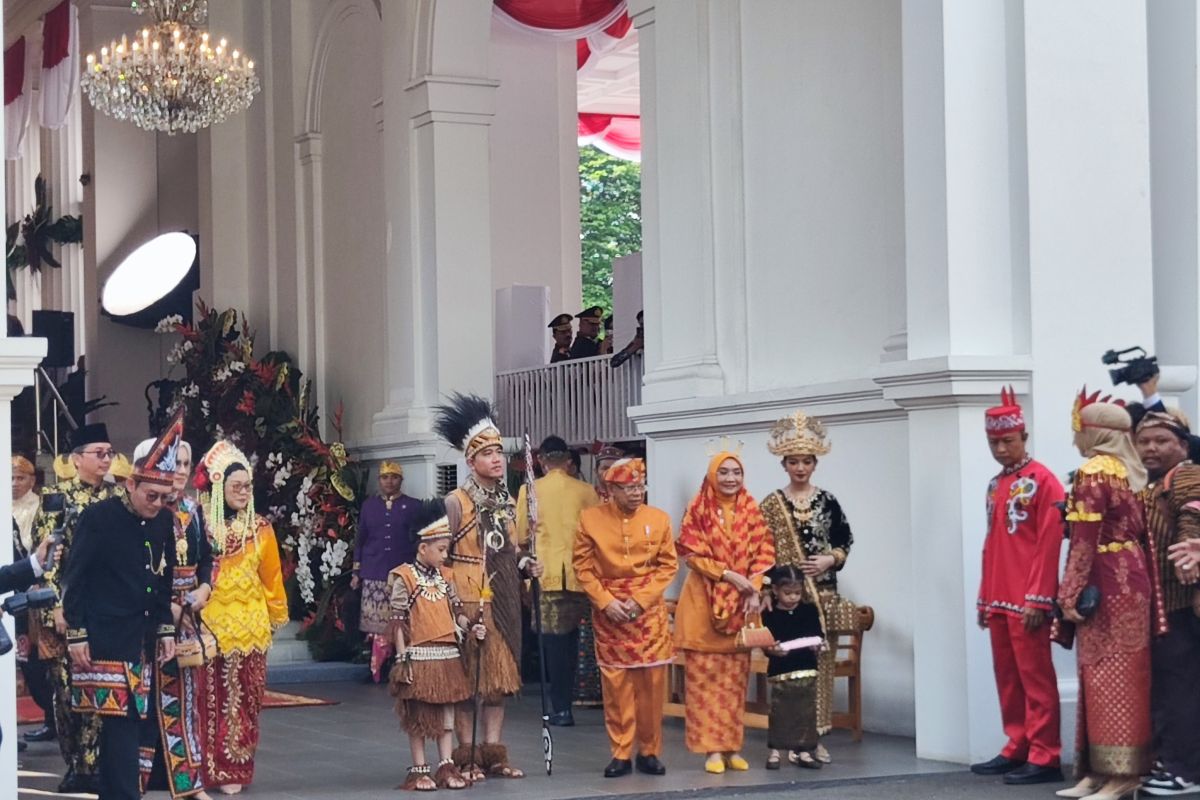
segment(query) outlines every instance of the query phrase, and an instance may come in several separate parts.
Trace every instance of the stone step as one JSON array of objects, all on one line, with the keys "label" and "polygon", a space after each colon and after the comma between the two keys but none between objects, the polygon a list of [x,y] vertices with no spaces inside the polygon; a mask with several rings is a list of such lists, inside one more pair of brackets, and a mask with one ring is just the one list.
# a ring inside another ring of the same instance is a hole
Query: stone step
[{"label": "stone step", "polygon": [[267,685],[274,687],[288,684],[338,682],[364,682],[369,678],[370,672],[369,666],[365,664],[354,664],[346,662],[316,662],[310,661],[306,663],[292,663],[268,664]]}]

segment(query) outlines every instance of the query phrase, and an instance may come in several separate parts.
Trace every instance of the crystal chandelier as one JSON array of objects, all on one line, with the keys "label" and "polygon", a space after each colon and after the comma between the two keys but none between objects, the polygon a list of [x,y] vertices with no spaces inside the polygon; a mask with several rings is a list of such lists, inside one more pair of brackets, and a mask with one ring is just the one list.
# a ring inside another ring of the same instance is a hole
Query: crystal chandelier
[{"label": "crystal chandelier", "polygon": [[119,120],[128,121],[147,131],[194,133],[247,109],[260,87],[253,63],[222,39],[213,47],[205,29],[208,13],[207,0],[131,0],[134,14],[150,14],[154,23],[135,34],[131,43],[125,35],[100,50],[99,56],[90,53],[80,84],[94,108]]}]

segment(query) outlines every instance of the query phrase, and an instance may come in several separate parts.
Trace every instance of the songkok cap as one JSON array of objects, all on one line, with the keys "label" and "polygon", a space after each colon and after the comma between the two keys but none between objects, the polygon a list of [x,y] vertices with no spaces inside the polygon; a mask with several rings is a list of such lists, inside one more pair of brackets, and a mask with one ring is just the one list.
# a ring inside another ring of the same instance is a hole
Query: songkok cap
[{"label": "songkok cap", "polygon": [[114,480],[121,481],[128,479],[133,473],[134,468],[132,462],[123,454],[119,453],[114,456],[109,469],[109,473]]},{"label": "songkok cap", "polygon": [[107,444],[111,442],[106,425],[102,423],[95,423],[81,426],[72,433],[70,440],[72,449],[76,450],[91,444],[102,443]]},{"label": "songkok cap", "polygon": [[598,324],[603,323],[604,309],[600,306],[589,307],[575,316],[579,319],[594,322]]},{"label": "songkok cap", "polygon": [[828,441],[824,425],[817,419],[808,415],[802,411],[796,411],[791,415],[776,422],[770,433],[768,441],[768,449],[774,456],[783,457],[808,455],[813,456],[823,456],[830,452],[831,447]]},{"label": "songkok cap", "polygon": [[1001,390],[1001,396],[1000,405],[987,409],[985,419],[985,427],[988,437],[1000,437],[1009,433],[1025,431],[1025,421],[1022,408],[1017,402],[1014,389],[1010,386]]},{"label": "songkok cap", "polygon": [[169,486],[174,482],[176,470],[176,460],[184,429],[184,407],[180,406],[165,429],[150,448],[149,454],[135,462],[132,476],[134,480]]},{"label": "songkok cap", "polygon": [[28,459],[21,455],[13,455],[11,466],[13,474],[23,474],[32,476],[36,475],[36,470],[34,466]]},{"label": "songkok cap", "polygon": [[598,464],[606,461],[614,461],[626,457],[626,453],[620,448],[613,445],[604,445],[597,448],[596,455],[596,460]]},{"label": "songkok cap", "polygon": [[384,460],[379,467],[379,476],[381,477],[389,475],[401,477],[402,478],[404,474],[402,466],[397,462],[389,460]]},{"label": "songkok cap", "polygon": [[626,485],[644,483],[646,479],[646,466],[644,460],[637,458],[624,458],[617,461],[607,469],[603,477],[606,482]]},{"label": "songkok cap", "polygon": [[561,313],[552,319],[547,327],[556,331],[570,331],[572,327],[572,315],[565,313]]}]

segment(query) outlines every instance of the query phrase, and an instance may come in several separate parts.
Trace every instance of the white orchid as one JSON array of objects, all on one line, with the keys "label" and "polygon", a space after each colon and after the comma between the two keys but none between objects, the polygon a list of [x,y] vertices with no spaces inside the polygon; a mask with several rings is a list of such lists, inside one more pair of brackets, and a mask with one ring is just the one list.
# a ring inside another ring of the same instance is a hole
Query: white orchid
[{"label": "white orchid", "polygon": [[171,333],[175,332],[175,326],[183,324],[183,319],[181,315],[177,314],[173,314],[161,319],[157,324],[155,328],[155,333]]}]

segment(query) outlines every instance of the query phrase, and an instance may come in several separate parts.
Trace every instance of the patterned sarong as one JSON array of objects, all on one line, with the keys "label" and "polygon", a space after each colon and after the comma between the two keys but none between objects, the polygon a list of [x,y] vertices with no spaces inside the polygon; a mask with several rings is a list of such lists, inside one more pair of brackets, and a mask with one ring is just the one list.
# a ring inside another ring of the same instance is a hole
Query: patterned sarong
[{"label": "patterned sarong", "polygon": [[205,666],[204,730],[205,742],[203,753],[205,761],[204,782],[209,788],[227,784],[250,785],[254,772],[254,759],[259,737],[259,719],[266,682],[266,654],[258,651],[235,652],[219,655]]},{"label": "patterned sarong", "polygon": [[[594,609],[592,617],[596,650],[596,659],[599,666],[620,668],[652,666],[669,663],[673,657],[673,645],[670,633],[669,619],[665,603],[660,601],[631,621],[622,623],[613,623],[601,609]],[[617,600],[625,600],[652,582],[653,574],[634,578],[602,579],[602,584]]]},{"label": "patterned sarong", "polygon": [[744,712],[750,664],[750,653],[706,653],[688,650],[685,661],[685,691],[687,696],[685,705],[686,745],[689,751],[697,753],[736,752],[741,750],[744,734]]}]

